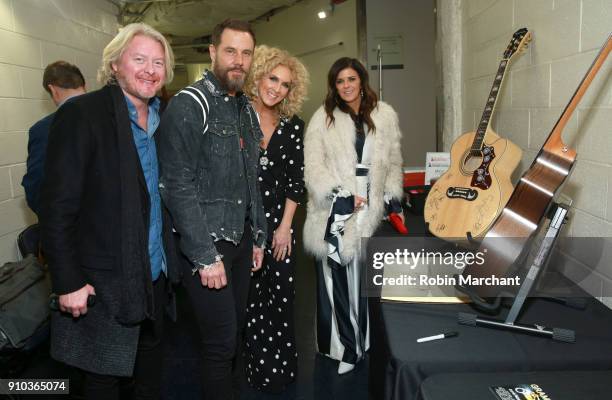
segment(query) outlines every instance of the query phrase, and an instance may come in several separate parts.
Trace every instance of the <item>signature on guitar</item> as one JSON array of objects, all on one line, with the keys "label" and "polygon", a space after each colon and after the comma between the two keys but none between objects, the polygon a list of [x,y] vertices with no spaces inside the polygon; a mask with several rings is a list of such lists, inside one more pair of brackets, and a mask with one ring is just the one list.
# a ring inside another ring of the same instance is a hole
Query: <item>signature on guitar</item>
[{"label": "signature on guitar", "polygon": [[[434,190],[430,192],[428,196],[432,196],[431,204],[430,202],[429,206],[434,208],[438,211],[440,207],[440,203],[444,198],[445,194],[441,193],[439,189],[438,188],[434,188]],[[432,217],[433,220],[436,217]]]},{"label": "signature on guitar", "polygon": [[487,214],[488,210],[488,205],[492,200],[493,202],[493,196],[488,195],[484,200],[477,208],[477,219],[474,224],[473,228],[475,231],[480,229],[483,225],[483,221]]}]

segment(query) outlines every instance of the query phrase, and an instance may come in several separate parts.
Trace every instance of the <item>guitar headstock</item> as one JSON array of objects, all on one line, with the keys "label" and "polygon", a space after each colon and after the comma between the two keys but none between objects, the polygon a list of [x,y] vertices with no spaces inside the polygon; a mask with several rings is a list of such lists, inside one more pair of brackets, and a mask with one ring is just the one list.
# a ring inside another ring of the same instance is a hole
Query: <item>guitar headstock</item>
[{"label": "guitar headstock", "polygon": [[512,38],[509,44],[504,53],[503,58],[508,60],[512,58],[516,53],[521,53],[525,51],[531,38],[531,34],[527,28],[521,28],[514,33]]}]

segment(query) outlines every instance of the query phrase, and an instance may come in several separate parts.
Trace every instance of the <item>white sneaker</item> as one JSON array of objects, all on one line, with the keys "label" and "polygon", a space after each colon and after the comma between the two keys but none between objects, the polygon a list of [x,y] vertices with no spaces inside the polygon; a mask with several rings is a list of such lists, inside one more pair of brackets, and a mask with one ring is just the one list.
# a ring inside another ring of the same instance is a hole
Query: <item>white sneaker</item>
[{"label": "white sneaker", "polygon": [[347,373],[351,371],[355,368],[355,364],[351,364],[341,361],[340,360],[338,370],[338,374],[343,374]]}]

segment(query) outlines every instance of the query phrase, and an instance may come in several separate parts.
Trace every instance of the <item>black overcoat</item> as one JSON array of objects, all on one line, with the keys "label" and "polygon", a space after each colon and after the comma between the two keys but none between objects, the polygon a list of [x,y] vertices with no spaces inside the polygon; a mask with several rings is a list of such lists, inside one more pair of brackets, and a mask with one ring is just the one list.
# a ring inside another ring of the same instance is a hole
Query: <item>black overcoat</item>
[{"label": "black overcoat", "polygon": [[[118,376],[128,376],[132,374],[136,353],[141,321],[153,312],[151,274],[148,254],[149,198],[145,180],[134,143],[124,94],[117,85],[107,85],[101,89],[81,96],[61,107],[57,112],[51,127],[40,200],[41,215],[40,220],[44,255],[48,262],[54,292],[58,294],[70,293],[89,283],[95,288],[96,304],[88,310],[87,314],[76,319],[68,314],[53,311],[51,319],[51,355],[56,359],[87,371]],[[169,216],[164,210],[164,244],[170,281],[178,281],[176,259]],[[169,291],[170,304],[174,306],[173,297]]]}]

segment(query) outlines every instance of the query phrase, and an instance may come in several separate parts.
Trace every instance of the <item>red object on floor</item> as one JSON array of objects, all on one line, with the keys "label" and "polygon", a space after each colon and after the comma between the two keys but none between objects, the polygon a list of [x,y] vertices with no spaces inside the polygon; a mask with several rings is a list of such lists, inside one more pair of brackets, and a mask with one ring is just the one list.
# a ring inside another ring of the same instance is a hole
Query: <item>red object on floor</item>
[{"label": "red object on floor", "polygon": [[412,171],[410,172],[404,172],[403,177],[403,187],[421,186],[424,185],[425,179],[425,171]]},{"label": "red object on floor", "polygon": [[390,213],[389,216],[389,220],[394,229],[400,233],[405,235],[409,233],[398,213]]}]

